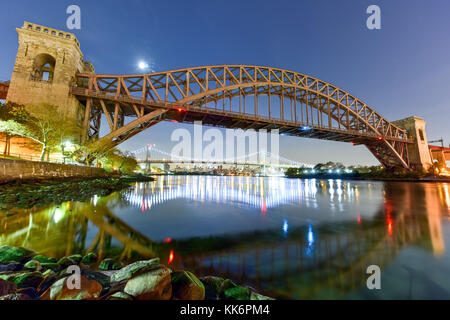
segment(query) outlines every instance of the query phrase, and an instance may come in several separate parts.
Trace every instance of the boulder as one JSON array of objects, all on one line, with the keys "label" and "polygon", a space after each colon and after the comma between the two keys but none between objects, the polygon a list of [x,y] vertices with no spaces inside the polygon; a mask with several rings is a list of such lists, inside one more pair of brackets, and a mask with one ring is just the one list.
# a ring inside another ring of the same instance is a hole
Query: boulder
[{"label": "boulder", "polygon": [[262,295],[259,294],[254,292],[251,292],[250,296],[250,300],[275,300],[275,299]]},{"label": "boulder", "polygon": [[200,279],[200,280],[203,284],[205,288],[205,298],[208,300],[217,300],[218,298],[220,289],[224,281],[224,279],[219,277],[209,276],[208,276]]},{"label": "boulder", "polygon": [[97,262],[98,258],[96,254],[92,252],[87,254],[82,258],[81,262],[84,264],[93,264]]},{"label": "boulder", "polygon": [[250,298],[250,292],[249,288],[238,286],[227,289],[225,290],[224,290],[222,294],[224,300],[249,300]]},{"label": "boulder", "polygon": [[51,270],[48,270],[43,273],[44,279],[40,284],[38,288],[37,289],[40,294],[41,294],[47,290],[50,286],[60,278],[56,273]]},{"label": "boulder", "polygon": [[54,272],[56,272],[60,271],[61,267],[58,263],[41,263],[42,270],[46,272],[46,271],[50,270]]},{"label": "boulder", "polygon": [[67,282],[70,277],[63,278],[57,281],[51,285],[49,289],[47,289],[41,297],[41,300],[95,300],[99,298],[102,290],[102,286],[95,280],[91,280],[81,275],[80,288],[70,288],[67,286]]},{"label": "boulder", "polygon": [[219,290],[219,295],[220,299],[227,300],[249,300],[250,298],[250,289],[245,287],[242,287],[237,285],[232,281],[228,279],[224,280]]},{"label": "boulder", "polygon": [[33,260],[36,261],[40,262],[41,264],[46,263],[57,263],[57,259],[49,257],[42,255],[37,255],[33,257]]},{"label": "boulder", "polygon": [[38,289],[30,287],[32,288],[25,288],[17,290],[16,294],[17,293],[20,294],[24,294],[28,296],[32,299],[38,299],[39,297]]},{"label": "boulder", "polygon": [[14,273],[4,274],[0,275],[0,279],[6,280],[7,281],[14,282],[19,289],[32,287],[37,288],[42,281],[44,277],[43,276],[40,272],[34,271],[36,272],[26,272]]},{"label": "boulder", "polygon": [[52,276],[56,275],[56,272],[50,269],[49,269],[44,272],[43,273],[44,278],[49,277],[47,276]]},{"label": "boulder", "polygon": [[115,283],[128,280],[132,278],[136,274],[143,272],[148,271],[159,268],[159,258],[143,261],[138,261],[127,266],[119,270],[111,276],[111,283]]},{"label": "boulder", "polygon": [[34,256],[37,255],[32,251],[21,247],[17,247],[9,246],[5,245],[5,246],[0,247],[0,263],[12,263],[10,262],[24,263],[28,261]]},{"label": "boulder", "polygon": [[23,265],[19,263],[15,262],[11,263],[5,264],[0,264],[0,272],[11,271],[19,271],[23,269]]},{"label": "boulder", "polygon": [[107,293],[111,288],[110,280],[110,276],[98,271],[87,270],[83,270],[85,271],[82,271],[82,275],[91,280],[93,280],[97,282],[102,286],[102,290],[101,295],[103,295]]},{"label": "boulder", "polygon": [[205,288],[203,284],[195,275],[190,272],[186,271],[181,271],[179,272],[174,272],[171,274],[172,286],[172,295],[173,299],[180,300],[205,300]]},{"label": "boulder", "polygon": [[76,264],[79,264],[82,260],[83,256],[80,254],[75,254],[68,257],[68,258],[76,262]]},{"label": "boulder", "polygon": [[11,294],[0,297],[0,300],[3,301],[20,301],[29,300],[33,300],[32,298],[25,294],[21,293],[13,293],[15,294]]},{"label": "boulder", "polygon": [[119,291],[109,296],[106,300],[122,300],[127,300],[129,301],[134,300],[132,296],[128,295],[127,293],[121,292]]},{"label": "boulder", "polygon": [[25,269],[35,271],[44,271],[51,270],[55,272],[58,272],[61,268],[61,266],[57,263],[41,263],[37,261],[33,259],[33,260],[28,261],[24,266]]},{"label": "boulder", "polygon": [[19,272],[8,271],[4,272],[1,272],[0,275],[0,279],[3,280],[12,282],[12,280],[14,277],[16,275],[24,273],[25,272]]},{"label": "boulder", "polygon": [[99,264],[98,269],[106,271],[114,270],[118,270],[122,268],[123,266],[122,262],[112,259],[108,258],[103,260],[101,260],[103,261]]},{"label": "boulder", "polygon": [[7,281],[0,279],[0,296],[4,296],[10,294],[12,294],[16,292],[16,287],[15,283]]},{"label": "boulder", "polygon": [[223,281],[218,291],[219,297],[223,299],[224,297],[223,293],[224,293],[225,290],[232,288],[237,287],[237,284],[236,284],[232,281],[228,279],[227,279]]},{"label": "boulder", "polygon": [[128,281],[124,289],[124,292],[132,296],[138,300],[170,300],[172,293],[171,276],[170,271],[167,267],[159,266],[158,268],[151,270],[141,274],[135,276]]},{"label": "boulder", "polygon": [[63,257],[57,262],[63,270],[69,267],[70,266],[74,265],[78,265],[78,263],[74,260],[68,257]]},{"label": "boulder", "polygon": [[40,271],[42,268],[40,262],[39,262],[35,260],[29,260],[24,266],[24,268],[29,270],[36,271]]}]

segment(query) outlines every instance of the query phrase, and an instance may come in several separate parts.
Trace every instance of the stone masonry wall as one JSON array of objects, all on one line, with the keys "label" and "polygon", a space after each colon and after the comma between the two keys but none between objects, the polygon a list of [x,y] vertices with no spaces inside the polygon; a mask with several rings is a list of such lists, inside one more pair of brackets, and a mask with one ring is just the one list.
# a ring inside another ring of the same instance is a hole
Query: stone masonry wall
[{"label": "stone masonry wall", "polygon": [[[74,34],[69,33],[26,22],[23,27],[16,29],[19,36],[19,46],[6,100],[27,106],[32,112],[32,107],[43,104],[57,106],[62,116],[68,121],[74,121],[81,126],[84,115],[83,107],[77,99],[69,93],[70,87],[75,81],[76,72],[92,72],[93,68],[90,64],[84,61],[80,46]],[[52,80],[41,80],[33,77],[34,71],[40,68],[43,63],[53,60],[54,64]]]},{"label": "stone masonry wall", "polygon": [[101,168],[79,166],[59,164],[16,160],[0,159],[0,182],[5,182],[19,180],[35,179],[56,178],[76,177],[87,178],[92,178],[107,177],[111,175]]}]

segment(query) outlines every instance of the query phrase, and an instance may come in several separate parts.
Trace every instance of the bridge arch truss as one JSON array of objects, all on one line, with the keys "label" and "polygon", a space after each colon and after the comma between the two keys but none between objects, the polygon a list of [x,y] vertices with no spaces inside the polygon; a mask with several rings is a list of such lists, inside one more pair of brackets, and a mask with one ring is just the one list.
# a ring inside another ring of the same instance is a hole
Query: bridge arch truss
[{"label": "bridge arch truss", "polygon": [[[148,74],[118,75],[78,74],[76,83],[70,91],[85,105],[85,134],[83,138],[86,142],[95,143],[109,139],[112,146],[119,144],[127,139],[161,121],[186,122],[202,121],[206,125],[218,126],[227,128],[279,130],[281,134],[346,142],[350,142],[356,145],[365,145],[387,169],[409,168],[407,145],[410,141],[405,131],[387,120],[372,108],[347,92],[331,84],[316,78],[291,71],[268,67],[233,65],[221,65],[182,69]],[[99,138],[101,115],[107,118],[109,132],[105,137]],[[127,123],[126,119],[133,119]]]}]

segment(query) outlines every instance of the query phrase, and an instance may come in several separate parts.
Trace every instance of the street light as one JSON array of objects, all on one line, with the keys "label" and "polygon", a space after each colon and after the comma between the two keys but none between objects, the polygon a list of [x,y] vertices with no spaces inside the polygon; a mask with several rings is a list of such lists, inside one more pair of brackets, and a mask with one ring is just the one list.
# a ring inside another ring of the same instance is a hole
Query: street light
[{"label": "street light", "polygon": [[71,141],[66,141],[65,144],[65,148],[69,149],[73,147],[73,145]]},{"label": "street light", "polygon": [[66,161],[66,157],[65,155],[66,149],[72,149],[73,145],[71,141],[65,141],[63,144],[61,140],[61,148],[63,161],[64,165]]}]

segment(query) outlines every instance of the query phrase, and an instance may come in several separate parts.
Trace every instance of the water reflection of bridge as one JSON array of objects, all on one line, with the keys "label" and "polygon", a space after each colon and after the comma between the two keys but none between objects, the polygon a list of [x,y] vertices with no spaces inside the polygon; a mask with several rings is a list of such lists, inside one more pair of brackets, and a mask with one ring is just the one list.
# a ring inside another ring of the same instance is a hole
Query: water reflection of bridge
[{"label": "water reflection of bridge", "polygon": [[[193,186],[177,187],[159,182],[143,185],[137,184],[132,191],[103,198],[95,198],[89,203],[70,203],[41,210],[31,210],[9,216],[0,214],[0,244],[22,245],[49,255],[60,256],[77,252],[96,251],[102,256],[110,253],[126,259],[136,254],[149,257],[155,252],[165,260],[172,249],[175,253],[174,268],[185,268],[193,270],[199,274],[218,274],[252,286],[260,290],[282,297],[309,298],[322,298],[342,296],[362,286],[367,278],[365,271],[368,265],[375,264],[386,267],[401,249],[409,245],[419,246],[433,251],[437,256],[445,251],[441,227],[442,214],[450,213],[450,199],[447,184],[432,185],[395,183],[385,184],[383,192],[386,200],[373,219],[365,221],[358,220],[329,224],[309,225],[289,229],[288,233],[280,230],[248,233],[234,236],[176,240],[169,243],[155,243],[114,215],[114,208],[123,205],[123,199],[140,205],[148,210],[160,202],[178,198],[193,198],[220,201],[238,201],[263,209],[294,201],[303,201],[313,208],[318,204],[314,199],[324,193],[338,203],[352,197],[356,201],[359,193],[350,183],[333,181],[333,188],[330,181],[314,181],[285,180],[289,189],[284,185],[269,184],[271,189],[267,193],[267,186],[240,187],[226,191],[227,195],[219,195],[209,183],[207,177],[202,177],[205,185],[203,189]],[[139,194],[155,196],[132,200]],[[417,207],[417,199],[424,199],[423,207]],[[269,194],[281,194],[277,199],[268,198]],[[225,183],[233,184],[231,180],[224,178]]]},{"label": "water reflection of bridge", "polygon": [[120,198],[118,194],[102,198],[94,197],[91,202],[83,203],[65,203],[61,205],[48,207],[44,209],[17,210],[4,216],[0,215],[0,222],[3,229],[0,235],[0,245],[6,244],[26,247],[47,255],[55,257],[67,256],[76,253],[97,252],[99,260],[108,255],[114,255],[124,260],[132,258],[133,253],[143,257],[154,257],[153,242],[147,237],[131,227],[113,214],[108,206],[112,203],[118,204]]},{"label": "water reflection of bridge", "polygon": [[[414,184],[389,184],[385,186],[386,201],[379,210],[375,219],[367,222],[348,222],[337,224],[327,224],[316,227],[310,226],[294,230],[283,240],[276,236],[271,237],[266,234],[241,234],[242,242],[236,239],[234,247],[210,252],[188,254],[179,262],[181,267],[194,270],[200,274],[218,273],[225,277],[246,283],[265,292],[283,297],[301,299],[343,297],[353,291],[364,286],[367,278],[366,270],[369,265],[379,265],[383,270],[403,247],[414,245],[431,251],[440,256],[445,250],[441,227],[441,219],[445,206],[450,213],[450,203],[446,184],[433,189],[430,185],[423,185],[421,189]],[[413,209],[414,200],[417,196],[426,200],[422,208]]]},{"label": "water reflection of bridge", "polygon": [[318,231],[311,227],[294,231],[295,236],[289,238],[283,241],[264,242],[266,235],[256,236],[250,233],[241,237],[252,240],[244,247],[240,246],[217,251],[198,254],[193,253],[181,258],[180,265],[184,268],[193,270],[200,275],[219,274],[227,278],[231,278],[240,283],[245,283],[260,290],[278,297],[302,299],[321,298],[329,298],[344,295],[363,286],[367,277],[366,272],[367,266],[375,264],[383,268],[388,265],[400,250],[407,245],[427,243],[430,235],[422,229],[427,226],[425,221],[418,225],[406,227],[392,220],[391,224],[396,224],[396,233],[389,234],[386,223],[377,220],[354,230],[348,223],[337,227],[344,229],[337,232],[333,229],[337,226],[325,226],[325,230]]}]

